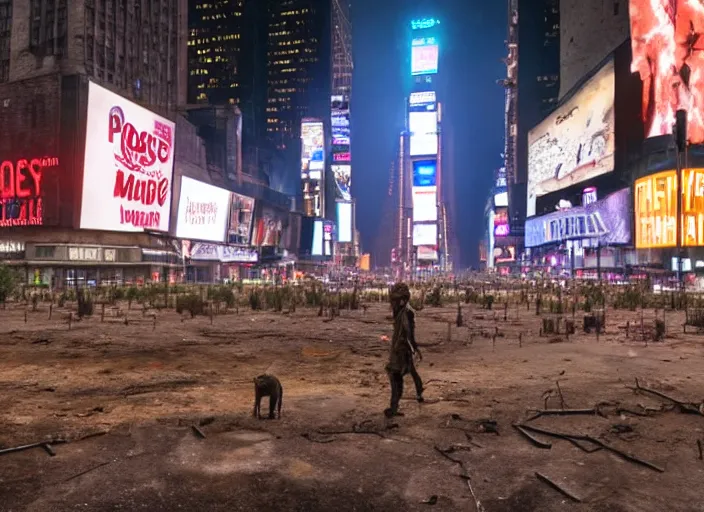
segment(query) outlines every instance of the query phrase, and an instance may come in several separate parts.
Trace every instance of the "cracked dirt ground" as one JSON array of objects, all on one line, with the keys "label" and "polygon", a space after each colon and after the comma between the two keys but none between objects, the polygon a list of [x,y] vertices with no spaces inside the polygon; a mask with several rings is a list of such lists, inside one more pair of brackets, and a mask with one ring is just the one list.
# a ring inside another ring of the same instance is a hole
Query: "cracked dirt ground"
[{"label": "cracked dirt ground", "polygon": [[[391,329],[388,306],[374,304],[366,311],[342,311],[342,316],[328,322],[305,308],[289,315],[249,311],[182,322],[174,312],[158,312],[156,327],[146,320],[140,323],[100,322],[100,315],[67,328],[57,314],[49,321],[46,309],[30,313],[26,324],[23,309],[0,310],[0,449],[62,437],[69,442],[54,445],[55,457],[38,448],[0,456],[0,511],[212,510],[353,511],[475,510],[476,504],[462,472],[468,474],[473,491],[485,511],[704,511],[700,489],[704,476],[704,461],[699,459],[697,439],[704,441],[704,417],[661,408],[666,401],[628,389],[634,380],[682,400],[700,403],[704,395],[702,336],[683,334],[677,314],[668,315],[668,339],[646,345],[626,336],[617,325],[640,322],[640,313],[609,312],[607,333],[599,338],[581,333],[567,339],[538,337],[539,319],[532,312],[510,310],[508,319],[463,305],[464,319],[473,329],[452,327],[448,342],[448,322],[455,319],[456,307],[428,308],[418,313],[418,340],[427,345],[419,371],[427,383],[427,404],[416,404],[411,379],[406,377],[405,415],[388,424],[382,414],[390,395],[383,368]],[[661,473],[601,450],[590,454],[563,440],[537,435],[552,448],[536,448],[510,426],[543,407],[560,408],[557,380],[567,408],[592,408],[599,402],[602,415],[540,417],[530,424],[555,431],[586,434],[665,469]],[[276,374],[285,386],[282,420],[257,421],[252,418],[252,377],[265,372]],[[581,499],[576,504],[535,477],[541,473]],[[489,419],[497,422],[498,434],[483,431]],[[197,425],[206,437],[197,436],[191,425]],[[617,412],[622,407],[638,414]]]}]

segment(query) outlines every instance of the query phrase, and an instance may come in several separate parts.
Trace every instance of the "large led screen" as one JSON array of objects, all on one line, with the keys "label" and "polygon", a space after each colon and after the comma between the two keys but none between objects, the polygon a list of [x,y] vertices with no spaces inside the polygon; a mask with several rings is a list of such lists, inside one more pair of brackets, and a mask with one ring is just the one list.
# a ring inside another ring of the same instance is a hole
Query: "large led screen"
[{"label": "large led screen", "polygon": [[331,168],[336,184],[337,196],[347,201],[351,200],[351,165],[332,165]]},{"label": "large led screen", "polygon": [[412,190],[413,212],[413,222],[437,221],[437,187],[433,186],[427,187],[413,187]]},{"label": "large led screen", "polygon": [[349,243],[353,241],[352,236],[352,203],[346,202],[337,202],[337,228],[338,242],[345,243]]},{"label": "large led screen", "polygon": [[181,180],[181,191],[179,199],[178,213],[176,231],[176,237],[180,238],[218,242],[223,242],[228,224],[231,192],[184,176]]},{"label": "large led screen", "polygon": [[642,116],[647,137],[671,134],[676,110],[683,109],[688,111],[687,137],[692,144],[704,143],[704,52],[704,37],[704,10],[700,1],[692,0],[630,0],[629,10],[632,52],[631,70],[638,73],[643,83],[642,98]]},{"label": "large led screen", "polygon": [[80,223],[80,229],[87,229],[130,232],[149,230],[165,232],[169,230],[174,154],[174,123],[90,81],[88,94],[86,138]]},{"label": "large led screen", "polygon": [[495,237],[504,237],[510,235],[508,208],[504,207],[496,208],[494,216],[493,224],[494,234]]},{"label": "large led screen", "polygon": [[421,187],[436,186],[437,160],[417,160],[412,163],[413,171],[413,187]]},{"label": "large led screen", "polygon": [[228,225],[228,243],[249,245],[251,229],[253,221],[255,200],[249,197],[234,193],[233,192],[231,197],[230,218]]},{"label": "large led screen", "polygon": [[313,238],[311,250],[311,255],[316,256],[323,256],[323,221],[321,220],[314,221],[313,234]]},{"label": "large led screen", "polygon": [[284,224],[287,221],[288,213],[265,206],[263,206],[254,224],[252,239],[252,245],[259,247],[264,246],[270,246],[277,247],[280,245],[283,232]]},{"label": "large led screen", "polygon": [[614,103],[615,81],[613,60],[610,60],[570,98],[528,134],[528,160],[527,215],[532,217],[536,212],[536,198],[612,171],[614,167]]},{"label": "large led screen", "polygon": [[[664,248],[676,246],[677,184],[676,171],[669,170],[636,180],[634,194],[635,226],[635,238],[636,248]],[[682,184],[682,245],[687,247],[704,246],[704,169],[684,169]]]},{"label": "large led screen", "polygon": [[434,246],[419,246],[417,249],[417,256],[418,260],[423,261],[438,261],[438,252]]},{"label": "large led screen", "polygon": [[338,95],[331,96],[331,129],[333,152],[336,146],[348,147],[342,151],[349,151],[350,139],[350,124],[349,101],[346,96]]},{"label": "large led screen", "polygon": [[412,41],[411,60],[411,72],[413,76],[417,75],[434,74],[438,72],[439,47],[434,38],[417,38]]},{"label": "large led screen", "polygon": [[412,108],[416,106],[423,106],[436,103],[436,95],[435,91],[422,91],[420,92],[414,92],[410,94],[409,99],[409,106]]},{"label": "large led screen", "polygon": [[614,193],[599,201],[590,204],[556,212],[526,220],[525,228],[525,247],[534,247],[546,244],[563,242],[567,240],[598,239],[601,245],[620,244],[630,244],[631,237],[630,190],[626,188]]},{"label": "large led screen", "polygon": [[303,121],[301,125],[302,153],[301,151],[302,177],[308,178],[311,171],[322,171],[325,165],[324,154],[324,136],[323,123],[319,121]]},{"label": "large led screen", "polygon": [[434,224],[413,224],[413,246],[430,245],[437,245],[437,224],[433,223]]},{"label": "large led screen", "polygon": [[437,113],[434,110],[427,112],[409,112],[410,150],[410,156],[438,155]]}]

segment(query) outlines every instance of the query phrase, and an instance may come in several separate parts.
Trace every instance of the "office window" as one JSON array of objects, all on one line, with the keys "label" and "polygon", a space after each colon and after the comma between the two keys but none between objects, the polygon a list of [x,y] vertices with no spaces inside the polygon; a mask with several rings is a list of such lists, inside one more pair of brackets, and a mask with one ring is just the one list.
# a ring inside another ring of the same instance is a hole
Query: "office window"
[{"label": "office window", "polygon": [[55,55],[63,55],[66,46],[67,26],[67,0],[31,0],[30,9],[30,48],[33,53],[40,56]]},{"label": "office window", "polygon": [[0,0],[0,83],[7,82],[9,78],[10,53],[11,33],[12,11],[12,0]]}]

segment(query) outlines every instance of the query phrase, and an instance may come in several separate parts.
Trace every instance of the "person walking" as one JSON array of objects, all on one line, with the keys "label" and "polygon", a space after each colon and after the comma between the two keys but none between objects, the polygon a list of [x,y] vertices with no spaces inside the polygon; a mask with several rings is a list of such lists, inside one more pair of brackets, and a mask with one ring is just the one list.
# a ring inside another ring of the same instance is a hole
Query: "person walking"
[{"label": "person walking", "polygon": [[416,389],[416,398],[419,402],[423,402],[423,386],[422,381],[415,367],[414,358],[416,354],[421,362],[422,356],[415,339],[415,313],[410,304],[410,290],[405,283],[400,282],[395,284],[392,288],[389,296],[394,318],[394,330],[390,348],[389,361],[386,366],[386,370],[389,377],[391,388],[391,398],[390,407],[383,412],[388,417],[404,415],[398,411],[399,403],[403,393],[403,379],[406,374],[411,373]]}]

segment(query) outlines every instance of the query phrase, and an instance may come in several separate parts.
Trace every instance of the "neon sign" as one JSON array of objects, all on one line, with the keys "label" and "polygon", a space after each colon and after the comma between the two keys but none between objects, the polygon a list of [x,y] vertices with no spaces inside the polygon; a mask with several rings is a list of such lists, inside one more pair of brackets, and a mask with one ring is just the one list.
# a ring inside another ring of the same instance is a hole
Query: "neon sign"
[{"label": "neon sign", "polygon": [[48,167],[54,167],[59,165],[59,159],[55,157],[20,159],[15,162],[7,160],[0,163],[0,227],[38,225],[43,225],[43,207],[41,183],[43,168]]},{"label": "neon sign", "polygon": [[336,162],[347,162],[351,161],[351,157],[350,152],[344,152],[342,153],[337,153],[333,154],[333,160]]},{"label": "neon sign", "polygon": [[426,29],[434,27],[436,25],[440,24],[440,21],[433,18],[423,18],[421,19],[416,19],[411,21],[411,27],[413,30]]}]

